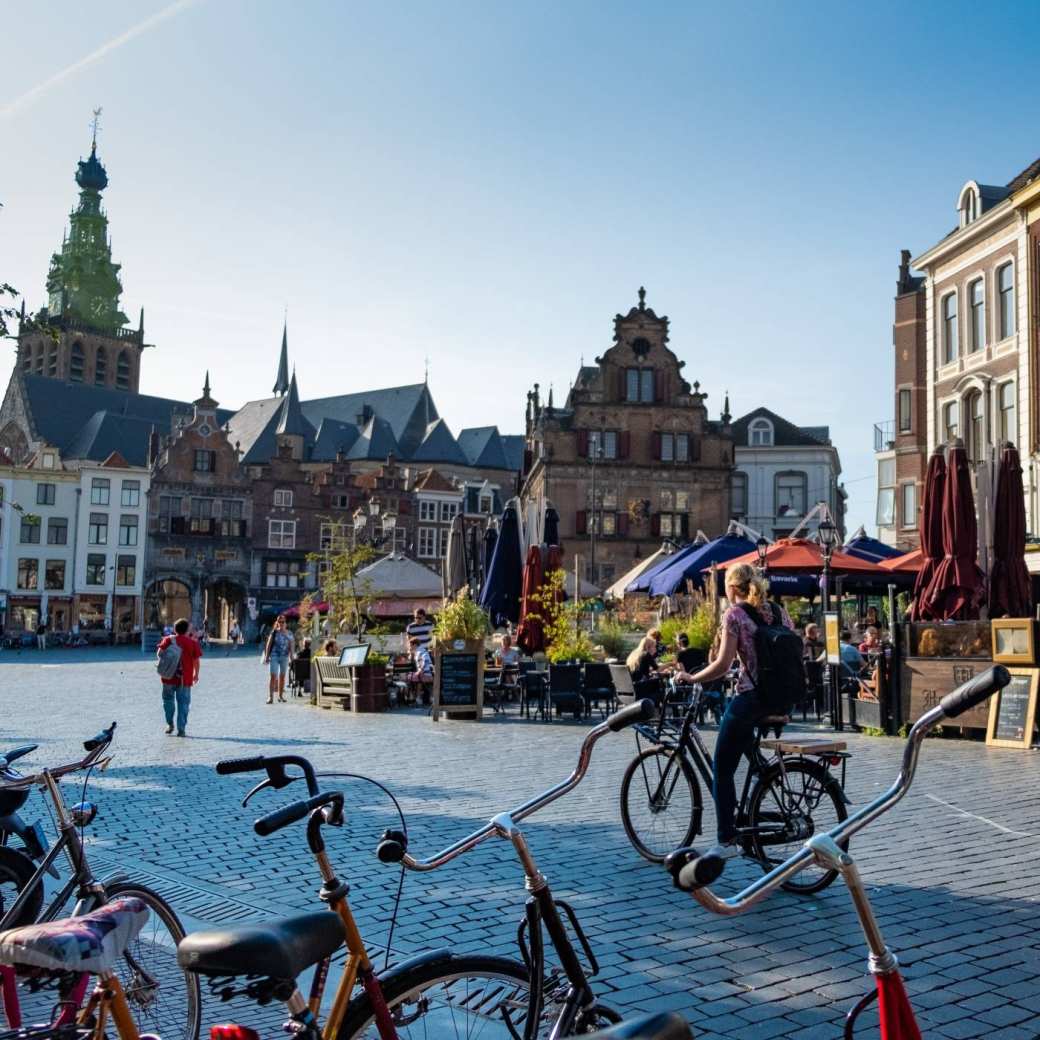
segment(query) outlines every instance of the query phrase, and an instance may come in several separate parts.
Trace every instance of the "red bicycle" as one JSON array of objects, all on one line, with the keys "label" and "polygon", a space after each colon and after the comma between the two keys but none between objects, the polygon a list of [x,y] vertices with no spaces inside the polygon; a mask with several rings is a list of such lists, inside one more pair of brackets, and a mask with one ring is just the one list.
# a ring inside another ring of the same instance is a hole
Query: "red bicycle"
[{"label": "red bicycle", "polygon": [[849,891],[869,949],[868,968],[877,985],[848,1012],[844,1032],[845,1040],[852,1040],[857,1017],[876,1000],[879,1006],[881,1040],[922,1040],[900,973],[896,956],[886,945],[856,864],[848,851],[849,839],[896,804],[904,796],[912,783],[921,744],[928,732],[945,719],[954,718],[977,705],[1008,684],[1011,678],[1007,669],[998,665],[979,675],[945,696],[940,703],[918,719],[907,737],[900,773],[890,789],[827,832],[811,836],[800,850],[737,895],[729,898],[718,897],[708,886],[720,877],[726,863],[717,856],[702,855],[692,848],[677,849],[664,862],[678,888],[690,892],[700,904],[717,915],[731,916],[747,911],[801,871],[814,864],[841,875]]}]

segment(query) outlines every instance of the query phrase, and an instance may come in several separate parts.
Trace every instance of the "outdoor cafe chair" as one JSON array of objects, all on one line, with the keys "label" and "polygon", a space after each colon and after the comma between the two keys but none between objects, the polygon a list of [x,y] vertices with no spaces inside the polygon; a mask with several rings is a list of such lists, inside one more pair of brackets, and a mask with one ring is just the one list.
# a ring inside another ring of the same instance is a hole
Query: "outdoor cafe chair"
[{"label": "outdoor cafe chair", "polygon": [[521,696],[520,711],[525,717],[530,718],[532,704],[534,705],[536,716],[542,716],[545,710],[545,676],[543,672],[531,669],[520,676],[520,690]]},{"label": "outdoor cafe chair", "polygon": [[586,714],[591,715],[592,705],[599,704],[601,712],[605,717],[608,712],[613,710],[616,703],[616,695],[609,666],[603,663],[595,662],[590,662],[585,665],[582,692],[585,703]]},{"label": "outdoor cafe chair", "polygon": [[582,692],[581,665],[576,664],[550,664],[549,672],[548,706],[551,712],[554,708],[557,715],[563,710],[573,712],[575,718],[581,718],[584,712],[585,704]]}]

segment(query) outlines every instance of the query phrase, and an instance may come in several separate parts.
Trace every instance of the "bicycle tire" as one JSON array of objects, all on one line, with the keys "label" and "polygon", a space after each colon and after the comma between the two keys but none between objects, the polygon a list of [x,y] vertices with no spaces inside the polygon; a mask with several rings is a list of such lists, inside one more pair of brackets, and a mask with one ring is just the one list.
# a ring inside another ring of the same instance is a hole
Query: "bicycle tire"
[{"label": "bicycle tire", "polygon": [[[156,1034],[164,1040],[197,1040],[201,1025],[201,987],[198,975],[183,970],[177,965],[176,947],[186,934],[175,911],[163,897],[148,887],[134,882],[116,882],[106,887],[105,902],[127,897],[139,898],[149,909],[150,917],[144,928],[128,949],[118,973],[140,1032]],[[157,1004],[154,990],[139,982],[135,963],[158,980],[160,996]],[[163,992],[184,994],[163,1002]]]},{"label": "bicycle tire", "polygon": [[[523,1034],[526,999],[530,984],[527,968],[520,962],[493,956],[451,954],[445,957],[419,964],[396,975],[391,971],[382,983],[384,997],[394,1019],[400,1040],[415,1035],[428,1037],[473,1035],[465,1023],[459,1028],[454,1027],[455,1009],[479,1012],[483,1024],[480,1033],[483,1038],[511,1038]],[[368,993],[361,992],[349,1004],[336,1040],[379,1037]],[[430,1011],[432,990],[460,985],[465,987],[456,994],[448,993],[449,999]],[[419,998],[427,1003],[423,1012],[410,1013],[407,1005],[411,999],[419,1009]],[[504,1012],[509,1012],[512,1030],[507,1023]],[[414,1033],[409,1029],[414,1022],[418,1027]],[[465,1009],[460,1008],[463,1001],[469,1006]]]},{"label": "bicycle tire", "polygon": [[[690,845],[700,830],[703,805],[700,785],[692,767],[679,749],[658,746],[644,749],[631,760],[621,781],[620,800],[622,823],[631,844],[642,857],[653,863],[661,863],[674,849]],[[664,817],[675,802],[674,826],[669,827]],[[639,826],[640,816],[648,816],[654,823],[646,827]],[[656,807],[652,804],[656,796],[658,803]]]},{"label": "bicycle tire", "polygon": [[[15,848],[0,845],[0,920],[30,882],[36,870],[36,866],[31,857]],[[41,880],[35,884],[33,891],[18,917],[10,923],[9,927],[13,928],[35,923],[41,911],[44,898],[44,888]]]},{"label": "bicycle tire", "polygon": [[[822,765],[803,759],[785,760],[783,774],[777,764],[760,776],[749,797],[747,818],[751,827],[756,828],[764,823],[776,823],[779,816],[790,818],[791,806],[786,804],[790,799],[781,796],[785,790],[800,803],[794,809],[803,828],[792,834],[789,843],[763,842],[763,835],[753,830],[748,840],[751,852],[766,873],[785,860],[818,830],[812,815],[825,800],[832,807],[835,820],[827,819],[819,829],[825,831],[847,818],[847,808],[837,781]],[[837,871],[810,867],[781,885],[786,891],[802,895],[814,894],[828,887],[839,876]],[[784,774],[789,779],[785,789],[783,778]],[[808,812],[802,813],[803,802],[808,808]],[[841,845],[847,849],[847,841]]]}]

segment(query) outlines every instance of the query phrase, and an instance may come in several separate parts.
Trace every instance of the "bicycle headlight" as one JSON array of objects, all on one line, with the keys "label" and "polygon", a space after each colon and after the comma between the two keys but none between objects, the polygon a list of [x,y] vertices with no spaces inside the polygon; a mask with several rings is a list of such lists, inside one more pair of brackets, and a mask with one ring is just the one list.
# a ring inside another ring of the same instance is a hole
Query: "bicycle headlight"
[{"label": "bicycle headlight", "polygon": [[95,803],[89,802],[81,802],[70,808],[69,815],[72,822],[77,828],[83,828],[89,825],[97,815],[98,807]]}]

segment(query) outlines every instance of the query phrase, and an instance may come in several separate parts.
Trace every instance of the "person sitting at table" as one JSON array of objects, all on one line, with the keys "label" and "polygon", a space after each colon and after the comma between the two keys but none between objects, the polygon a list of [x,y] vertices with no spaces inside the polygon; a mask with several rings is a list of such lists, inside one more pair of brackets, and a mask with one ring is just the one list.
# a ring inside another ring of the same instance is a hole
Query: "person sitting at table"
[{"label": "person sitting at table", "polygon": [[495,662],[498,667],[505,669],[515,669],[519,667],[520,659],[520,654],[518,649],[514,647],[511,635],[508,632],[503,635],[501,645],[495,652]]},{"label": "person sitting at table", "polygon": [[878,628],[874,626],[871,626],[866,629],[864,640],[860,643],[858,648],[861,655],[867,656],[871,651],[875,652],[881,650],[881,641]]},{"label": "person sitting at table", "polygon": [[840,652],[841,666],[844,676],[858,680],[864,668],[864,659],[857,647],[851,643],[851,633],[847,628],[840,632]]},{"label": "person sitting at table", "polygon": [[340,649],[335,638],[326,640],[321,649],[315,656],[319,656],[332,657],[338,659],[340,655]]},{"label": "person sitting at table", "polygon": [[424,704],[429,704],[434,675],[433,661],[427,645],[418,638],[413,637],[408,641],[415,669],[408,677],[409,683],[421,688],[421,692]]},{"label": "person sitting at table", "polygon": [[626,664],[632,677],[636,698],[648,697],[659,702],[661,695],[661,681],[656,662],[657,640],[648,632],[640,641],[627,657]]}]

